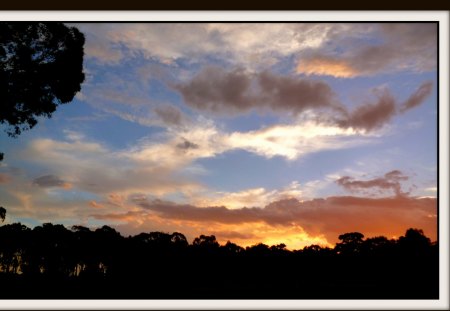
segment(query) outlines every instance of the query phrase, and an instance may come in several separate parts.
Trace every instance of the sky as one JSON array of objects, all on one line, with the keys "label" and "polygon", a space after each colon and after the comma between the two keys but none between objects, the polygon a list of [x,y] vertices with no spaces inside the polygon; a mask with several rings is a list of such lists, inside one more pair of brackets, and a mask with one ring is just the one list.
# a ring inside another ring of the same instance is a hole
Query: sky
[{"label": "sky", "polygon": [[229,240],[244,247],[261,242],[270,245],[285,243],[289,249],[298,249],[311,244],[333,246],[341,233],[359,231],[367,237],[380,236],[397,239],[409,228],[419,228],[434,241],[437,237],[437,23],[144,23],[69,24],[80,29],[86,36],[84,67],[86,79],[72,103],[59,106],[51,119],[40,119],[37,126],[14,139],[0,132],[0,146],[6,157],[0,164],[0,204],[7,209],[6,223],[19,222],[32,227],[48,222],[96,228],[108,224],[126,236],[150,231],[181,232],[191,241],[201,234],[214,234],[222,244]]}]

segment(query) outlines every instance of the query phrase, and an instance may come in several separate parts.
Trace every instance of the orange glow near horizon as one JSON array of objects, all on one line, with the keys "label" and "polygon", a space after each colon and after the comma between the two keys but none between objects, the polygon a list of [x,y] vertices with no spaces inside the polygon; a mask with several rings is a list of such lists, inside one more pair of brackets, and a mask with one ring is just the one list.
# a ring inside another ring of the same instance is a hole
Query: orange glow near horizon
[{"label": "orange glow near horizon", "polygon": [[[223,246],[228,241],[244,247],[262,243],[269,245],[286,244],[288,249],[299,249],[314,244],[326,247],[334,247],[335,243],[339,242],[338,235],[350,232],[360,232],[367,238],[382,236],[390,238],[403,236],[408,228],[422,229],[427,237],[434,241],[437,237],[437,217],[428,217],[436,212],[437,205],[436,199],[426,198],[397,197],[373,199],[354,197],[332,197],[303,202],[292,200],[288,202],[292,206],[283,205],[283,201],[276,202],[270,207],[252,210],[256,215],[254,220],[250,219],[243,221],[235,214],[236,210],[229,210],[230,215],[226,214],[227,219],[219,217],[215,220],[202,219],[201,212],[208,212],[207,208],[199,208],[195,211],[197,219],[173,219],[171,214],[165,216],[149,210],[141,210],[135,207],[130,212],[98,215],[97,219],[115,222],[119,231],[126,235],[144,232],[157,231],[170,233],[179,232],[185,235],[189,242],[202,234],[207,235],[215,235],[219,243]],[[268,217],[266,213],[272,213],[277,219]],[[286,216],[286,220],[281,219]]]}]

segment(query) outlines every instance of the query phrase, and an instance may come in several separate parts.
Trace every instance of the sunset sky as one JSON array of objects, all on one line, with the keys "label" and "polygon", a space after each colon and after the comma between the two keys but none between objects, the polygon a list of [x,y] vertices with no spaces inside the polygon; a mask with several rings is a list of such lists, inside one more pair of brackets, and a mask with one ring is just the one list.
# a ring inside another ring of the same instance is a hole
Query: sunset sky
[{"label": "sunset sky", "polygon": [[51,119],[41,119],[36,127],[14,139],[0,132],[0,151],[6,154],[0,165],[0,205],[7,209],[7,223],[20,222],[31,227],[47,222],[95,227],[110,225],[125,235],[151,231],[178,232],[185,234],[190,242],[201,234],[214,234],[222,244],[229,240],[243,246],[262,242],[271,245],[285,242],[290,250],[313,244],[334,246],[340,233],[359,231],[368,236],[400,237],[410,227],[422,229],[434,241],[437,235],[437,23],[348,23],[291,23],[103,24],[72,24],[86,35],[84,67],[86,79],[73,102],[59,107]]}]

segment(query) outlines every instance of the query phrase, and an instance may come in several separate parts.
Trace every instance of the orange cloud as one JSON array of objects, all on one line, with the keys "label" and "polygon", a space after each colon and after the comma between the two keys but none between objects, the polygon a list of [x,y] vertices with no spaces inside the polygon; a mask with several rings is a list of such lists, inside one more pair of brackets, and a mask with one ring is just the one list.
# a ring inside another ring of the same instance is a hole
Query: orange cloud
[{"label": "orange cloud", "polygon": [[113,213],[98,215],[99,214],[94,215],[90,215],[93,217],[100,220],[105,220],[124,221],[135,221],[136,217],[140,217],[145,216],[145,213],[129,211],[130,212],[124,213]]},{"label": "orange cloud", "polygon": [[315,74],[316,75],[327,75],[336,77],[341,78],[351,78],[357,76],[358,74],[357,70],[354,69],[349,62],[345,60],[337,59],[322,57],[318,57],[308,60],[300,61],[297,67],[297,72],[309,75]]},{"label": "orange cloud", "polygon": [[262,222],[242,223],[234,224],[230,223],[204,222],[163,218],[150,212],[142,211],[132,211],[124,213],[117,213],[99,214],[91,215],[94,219],[116,223],[115,227],[125,234],[137,234],[141,232],[155,231],[170,232],[178,231],[184,234],[190,242],[201,234],[211,235],[215,235],[220,244],[226,244],[227,241],[231,241],[243,247],[254,245],[260,243],[264,243],[268,245],[273,245],[284,243],[291,249],[299,249],[312,244],[317,244],[325,246],[331,246],[332,244],[328,242],[323,234],[311,235],[297,225],[272,225]]},{"label": "orange cloud", "polygon": [[338,241],[338,236],[343,233],[358,231],[369,237],[383,235],[388,237],[401,236],[410,227],[421,228],[434,241],[437,236],[437,220],[432,216],[437,214],[437,198],[419,198],[403,196],[378,198],[369,198],[349,196],[337,196],[327,198],[302,201],[293,198],[273,202],[262,208],[249,208],[231,209],[224,207],[199,207],[158,200],[149,200],[142,198],[135,199],[134,203],[141,209],[123,213],[115,213],[91,215],[94,219],[117,221],[122,222],[129,231],[132,226],[133,232],[146,231],[150,228],[155,231],[161,231],[163,227],[168,231],[176,230],[183,233],[192,238],[201,234],[214,234],[220,242],[224,243],[229,240],[244,246],[262,242],[268,244],[286,243],[289,248],[300,248],[306,245],[314,244],[331,245]]},{"label": "orange cloud", "polygon": [[65,182],[65,183],[62,184],[62,188],[67,190],[72,188],[74,186],[70,183]]},{"label": "orange cloud", "polygon": [[108,195],[108,198],[107,202],[112,205],[120,207],[123,206],[125,200],[124,196],[116,193],[112,193]]},{"label": "orange cloud", "polygon": [[104,208],[104,206],[103,205],[96,202],[96,201],[93,200],[89,202],[89,205],[94,208]]}]

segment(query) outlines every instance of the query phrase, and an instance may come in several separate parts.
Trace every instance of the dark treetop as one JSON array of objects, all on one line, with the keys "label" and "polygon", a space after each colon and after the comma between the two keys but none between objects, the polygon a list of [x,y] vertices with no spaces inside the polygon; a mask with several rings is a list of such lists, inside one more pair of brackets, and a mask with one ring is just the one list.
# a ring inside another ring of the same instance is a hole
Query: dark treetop
[{"label": "dark treetop", "polygon": [[80,84],[84,81],[83,64],[83,48],[85,39],[83,34],[73,27],[68,27],[61,23],[53,22],[40,23],[0,22],[0,92],[1,96],[0,123],[10,126],[7,130],[8,135],[15,137],[25,130],[30,129],[37,124],[37,116],[50,117],[58,105],[72,101],[75,95],[80,89]]}]

